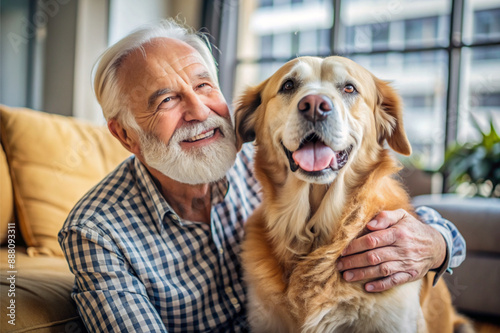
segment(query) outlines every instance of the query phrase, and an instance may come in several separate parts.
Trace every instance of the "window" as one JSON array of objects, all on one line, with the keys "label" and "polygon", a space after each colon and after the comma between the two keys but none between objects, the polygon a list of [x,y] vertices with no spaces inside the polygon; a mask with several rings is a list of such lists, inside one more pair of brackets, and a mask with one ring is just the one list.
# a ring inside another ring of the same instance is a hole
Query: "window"
[{"label": "window", "polygon": [[[433,17],[425,18],[409,19],[404,21],[405,42],[408,47],[412,47],[431,46],[435,45],[439,37],[439,21],[440,17],[437,16]],[[449,16],[445,16],[446,18]],[[446,19],[442,19],[446,21]]]},{"label": "window", "polygon": [[474,29],[473,27],[475,41],[486,41],[494,39],[500,37],[500,8],[496,9],[490,10],[479,10],[474,12]]},{"label": "window", "polygon": [[500,73],[500,45],[493,46],[469,47],[463,49],[462,68],[462,74],[464,77],[464,83],[461,90],[458,117],[458,141],[463,142],[479,139],[475,128],[473,124],[472,119],[478,123],[482,129],[488,132],[490,119],[496,120],[497,129],[500,124],[500,76],[496,73]]},{"label": "window", "polygon": [[235,77],[235,94],[240,93],[243,87],[257,83],[266,78],[289,59],[302,55],[342,55],[353,59],[382,79],[390,81],[403,97],[405,104],[405,126],[414,150],[413,156],[423,167],[434,168],[441,164],[446,146],[456,140],[473,140],[476,134],[471,122],[471,117],[477,118],[479,123],[486,125],[488,119],[495,118],[500,126],[500,77],[492,73],[500,73],[500,3],[487,0],[430,0],[420,1],[404,0],[400,1],[378,0],[304,0],[300,1],[286,0],[248,0],[240,5],[238,40],[242,46],[238,48]]}]

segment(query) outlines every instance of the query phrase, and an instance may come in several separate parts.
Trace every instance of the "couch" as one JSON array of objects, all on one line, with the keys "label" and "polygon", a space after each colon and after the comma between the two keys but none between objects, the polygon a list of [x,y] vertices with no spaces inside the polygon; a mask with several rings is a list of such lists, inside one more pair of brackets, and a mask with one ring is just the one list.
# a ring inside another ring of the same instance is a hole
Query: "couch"
[{"label": "couch", "polygon": [[71,118],[20,108],[11,108],[0,105],[0,128],[1,132],[0,167],[1,190],[0,195],[0,266],[1,270],[0,299],[0,332],[86,332],[70,296],[73,283],[73,276],[68,267],[57,240],[57,234],[71,208],[88,190],[121,162],[130,155],[109,132],[104,126],[96,126]]},{"label": "couch", "polygon": [[[73,278],[57,242],[57,234],[70,210],[80,197],[130,154],[108,132],[106,128],[92,125],[75,119],[22,108],[11,108],[0,105],[0,128],[1,132],[0,167],[1,190],[0,195],[0,266],[1,270],[0,291],[1,296],[0,313],[0,332],[81,332],[85,331],[70,295],[73,284]],[[419,196],[415,198],[416,203],[432,206],[456,223],[468,242],[468,260],[452,275],[447,277],[454,300],[458,308],[482,320],[497,321],[500,317],[500,227],[500,200],[463,199],[452,197]]]},{"label": "couch", "polygon": [[459,267],[454,269],[451,275],[445,273],[444,277],[450,291],[454,304],[459,311],[478,321],[496,324],[487,332],[500,332],[500,199],[486,198],[463,198],[447,194],[445,195],[420,195],[413,198],[413,203],[417,206],[424,205],[436,209],[441,215],[454,223],[466,240],[467,248],[466,259]]}]

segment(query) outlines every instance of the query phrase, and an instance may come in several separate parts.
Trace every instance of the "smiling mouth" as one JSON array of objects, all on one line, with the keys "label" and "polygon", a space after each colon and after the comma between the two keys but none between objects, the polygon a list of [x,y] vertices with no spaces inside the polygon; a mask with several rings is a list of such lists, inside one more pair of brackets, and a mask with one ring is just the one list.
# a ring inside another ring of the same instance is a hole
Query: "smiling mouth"
[{"label": "smiling mouth", "polygon": [[182,142],[188,142],[190,143],[195,142],[213,137],[215,135],[216,131],[220,131],[220,129],[218,128],[214,128],[216,129],[213,129],[195,136],[191,138],[185,140]]},{"label": "smiling mouth", "polygon": [[317,135],[313,133],[304,138],[296,151],[292,152],[286,148],[282,142],[281,143],[285,153],[288,159],[291,171],[295,172],[299,169],[309,174],[320,174],[327,170],[337,171],[344,167],[348,161],[349,155],[353,147],[351,146],[344,150],[336,151],[333,150],[324,143]]}]

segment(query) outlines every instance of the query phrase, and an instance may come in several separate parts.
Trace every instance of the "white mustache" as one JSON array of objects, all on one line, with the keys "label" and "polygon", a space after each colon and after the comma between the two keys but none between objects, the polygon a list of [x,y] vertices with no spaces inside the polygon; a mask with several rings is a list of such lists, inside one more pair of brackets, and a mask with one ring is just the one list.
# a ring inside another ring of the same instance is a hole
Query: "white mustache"
[{"label": "white mustache", "polygon": [[223,135],[224,135],[223,129],[226,129],[229,122],[225,118],[218,116],[214,115],[210,115],[204,122],[186,125],[176,130],[172,136],[169,143],[173,142],[177,143],[188,140],[194,140],[198,136],[205,132],[216,128],[220,129]]}]

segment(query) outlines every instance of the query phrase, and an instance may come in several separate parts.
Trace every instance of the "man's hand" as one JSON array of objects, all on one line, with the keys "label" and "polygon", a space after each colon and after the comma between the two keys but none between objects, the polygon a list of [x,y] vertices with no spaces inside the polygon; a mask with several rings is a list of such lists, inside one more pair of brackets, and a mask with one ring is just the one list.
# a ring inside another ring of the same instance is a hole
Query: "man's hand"
[{"label": "man's hand", "polygon": [[393,211],[381,211],[367,226],[371,232],[352,241],[343,253],[338,263],[338,269],[343,272],[344,279],[348,281],[373,280],[365,285],[366,291],[375,292],[387,290],[395,286],[416,280],[422,277],[431,269],[440,267],[446,256],[446,242],[440,233],[432,227],[418,220],[402,209]]}]

